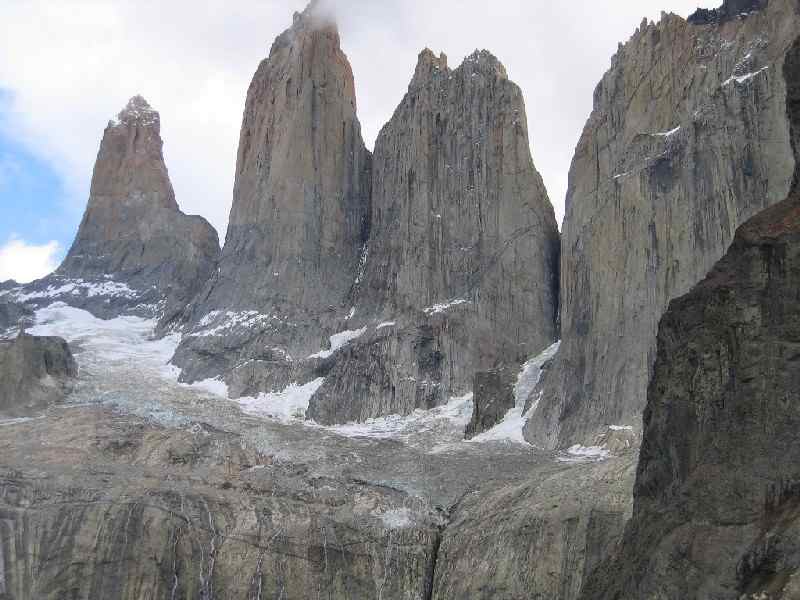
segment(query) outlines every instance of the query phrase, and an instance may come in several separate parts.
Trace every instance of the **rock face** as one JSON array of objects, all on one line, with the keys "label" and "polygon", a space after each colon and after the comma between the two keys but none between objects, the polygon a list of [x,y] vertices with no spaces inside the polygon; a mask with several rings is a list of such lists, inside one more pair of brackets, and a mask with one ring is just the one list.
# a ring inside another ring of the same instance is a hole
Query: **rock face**
[{"label": "rock face", "polygon": [[[635,512],[618,554],[595,573],[583,596],[586,600],[650,598],[788,599],[800,597],[800,444],[798,440],[800,373],[797,367],[800,356],[800,169],[788,200],[757,215],[738,230],[733,246],[706,279],[685,296],[672,302],[660,325],[657,356],[645,414],[645,430],[635,489]],[[788,113],[792,122],[793,146],[800,149],[800,37],[787,56],[784,69],[789,90]]]},{"label": "rock face", "polygon": [[618,544],[631,511],[631,490],[635,472],[636,452],[629,451],[606,462],[566,467],[557,463],[535,469],[528,479],[515,485],[468,495],[461,502],[444,531],[438,554],[433,598],[439,600],[474,599],[522,599],[575,600],[579,595],[585,579]]},{"label": "rock face", "polygon": [[220,269],[191,308],[191,332],[175,359],[188,381],[223,374],[239,394],[282,389],[290,381],[295,359],[302,359],[319,349],[326,332],[329,336],[346,316],[362,250],[369,231],[370,157],[363,143],[357,118],[354,82],[350,64],[342,51],[337,29],[314,3],[304,13],[295,15],[294,25],[276,40],[267,59],[260,64],[249,90],[242,124],[232,211]]},{"label": "rock face", "polygon": [[24,322],[32,318],[34,314],[29,309],[22,305],[8,301],[0,297],[0,337],[5,332],[13,331],[15,333]]},{"label": "rock face", "polygon": [[362,144],[351,69],[341,49],[337,29],[314,2],[274,44],[269,57],[260,65],[249,91],[241,135],[233,209],[220,269],[189,309],[188,332],[173,361],[187,382],[222,376],[234,396],[279,393],[290,385],[316,383],[308,415],[322,423],[340,423],[441,405],[452,395],[469,393],[474,372],[519,365],[556,339],[558,232],[546,191],[530,157],[523,97],[498,61],[486,52],[475,53],[457,70],[448,69],[445,58],[423,51],[407,95],[378,138],[374,160]]},{"label": "rock face", "polygon": [[446,57],[423,51],[407,94],[377,140],[374,154],[370,238],[363,255],[363,270],[356,279],[357,293],[348,329],[365,331],[339,357],[312,403],[309,414],[321,423],[342,422],[436,406],[452,396],[469,392],[474,372],[518,365],[556,340],[558,232],[551,204],[530,155],[525,108],[520,89],[509,80],[503,66],[489,52],[476,52],[455,70],[448,69]]},{"label": "rock face", "polygon": [[[87,302],[90,309],[111,315],[119,314],[122,304],[165,303],[160,311],[164,322],[168,323],[180,312],[214,271],[220,250],[216,232],[202,217],[184,215],[179,209],[163,157],[159,114],[140,96],[135,96],[105,130],[94,171],[88,205],[72,248],[54,276],[27,290],[27,294],[41,298],[53,297],[73,303]],[[110,306],[102,307],[107,298]]]},{"label": "rock face", "polygon": [[639,426],[655,352],[657,323],[671,299],[689,291],[725,252],[737,226],[762,209],[786,198],[794,167],[786,110],[786,86],[782,70],[787,51],[800,31],[800,19],[795,1],[773,0],[760,10],[709,24],[692,24],[675,15],[664,15],[658,24],[644,22],[630,41],[621,47],[595,93],[595,106],[577,148],[571,171],[563,235],[561,271],[562,346],[559,356],[530,401],[542,397],[525,433],[536,445],[554,447],[589,442],[600,428],[621,424]]},{"label": "rock face", "polygon": [[414,514],[404,507],[403,494],[388,488],[310,475],[312,465],[284,462],[246,447],[240,436],[199,424],[173,431],[104,408],[64,410],[59,423],[51,419],[13,427],[13,433],[0,437],[0,533],[0,599],[30,600],[41,598],[142,598],[202,600],[213,598],[304,598],[317,596],[333,599],[372,598],[430,599],[439,517],[435,512]]},{"label": "rock face", "polygon": [[510,376],[510,369],[501,369],[492,371],[476,373],[473,386],[473,415],[464,435],[468,440],[490,429],[500,422],[509,410],[515,406],[515,400],[513,380]]},{"label": "rock face", "polygon": [[61,338],[51,337],[37,337],[21,334],[14,341],[0,341],[0,416],[23,417],[28,416],[63,398],[66,392],[69,380],[77,376],[77,367],[67,342]]}]

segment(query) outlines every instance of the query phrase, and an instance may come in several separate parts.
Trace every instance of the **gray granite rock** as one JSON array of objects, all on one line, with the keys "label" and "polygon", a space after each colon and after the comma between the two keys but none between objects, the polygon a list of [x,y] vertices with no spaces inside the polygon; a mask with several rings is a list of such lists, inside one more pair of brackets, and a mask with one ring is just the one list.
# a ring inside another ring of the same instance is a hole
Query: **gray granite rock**
[{"label": "gray granite rock", "polygon": [[204,600],[326,597],[330,599],[383,598],[414,600],[429,598],[441,516],[422,507],[410,512],[407,496],[392,488],[312,475],[313,465],[291,462],[253,450],[236,434],[200,424],[174,431],[109,409],[78,407],[52,418],[11,426],[0,439],[0,594],[3,600],[133,598]]},{"label": "gray granite rock", "polygon": [[473,388],[473,414],[465,432],[466,439],[470,439],[490,429],[502,421],[507,412],[515,406],[514,383],[511,368],[475,373]]},{"label": "gray granite rock", "polygon": [[800,31],[800,16],[793,0],[771,0],[765,8],[733,19],[696,26],[677,16],[664,14],[658,24],[645,22],[619,51],[595,92],[595,106],[578,145],[571,170],[563,234],[561,270],[562,347],[556,361],[531,399],[542,397],[525,433],[531,442],[552,448],[590,442],[597,432],[612,424],[639,427],[655,353],[657,323],[671,299],[689,291],[725,252],[738,225],[762,209],[786,198],[794,167],[786,110],[786,85],[781,71],[787,51]]},{"label": "gray granite rock", "polygon": [[187,381],[222,375],[241,393],[281,390],[289,381],[294,361],[314,354],[346,318],[362,251],[369,231],[370,155],[364,146],[357,117],[353,73],[341,46],[336,26],[312,3],[273,44],[269,57],[260,64],[248,91],[241,132],[232,210],[220,268],[189,309],[188,334],[174,359]]},{"label": "gray granite rock", "polygon": [[0,296],[0,338],[5,333],[9,334],[11,333],[15,334],[21,326],[28,324],[33,316],[32,311],[23,305],[12,302]]},{"label": "gray granite rock", "polygon": [[28,417],[47,408],[51,404],[64,398],[69,388],[70,380],[77,376],[77,367],[67,342],[61,338],[51,337],[36,337],[21,333],[14,340],[0,341],[0,417]]},{"label": "gray granite rock", "polygon": [[634,479],[637,452],[630,450],[604,462],[570,465],[556,462],[536,466],[524,481],[517,484],[467,495],[458,505],[443,533],[437,559],[433,598],[439,600],[475,599],[480,600],[501,599],[576,600],[586,578],[619,543],[632,508],[631,491]]},{"label": "gray granite rock", "polygon": [[[683,600],[713,598],[722,600],[789,599],[800,597],[800,486],[800,445],[797,434],[800,421],[798,411],[800,328],[800,196],[796,187],[789,200],[759,214],[740,229],[730,250],[709,276],[687,295],[672,302],[660,325],[655,373],[649,389],[644,436],[636,483],[634,515],[618,553],[595,571],[582,597],[588,600],[656,598]],[[800,126],[800,47],[798,43],[786,63],[793,76],[795,118]]]},{"label": "gray granite rock", "polygon": [[184,215],[179,209],[163,157],[159,114],[140,96],[135,96],[105,130],[94,169],[88,205],[75,240],[63,263],[54,275],[24,287],[19,293],[38,305],[57,300],[87,309],[104,318],[149,305],[151,313],[160,317],[164,325],[171,324],[214,271],[220,250],[216,232],[202,217]]},{"label": "gray granite rock", "polygon": [[348,330],[368,329],[344,352],[338,354],[324,384],[312,400],[309,415],[320,422],[344,422],[434,406],[471,391],[474,372],[507,367],[514,369],[556,340],[558,231],[547,193],[531,159],[525,108],[520,89],[509,79],[501,63],[487,51],[473,53],[456,69],[448,68],[446,57],[423,50],[407,94],[377,139],[373,164],[371,229]]}]

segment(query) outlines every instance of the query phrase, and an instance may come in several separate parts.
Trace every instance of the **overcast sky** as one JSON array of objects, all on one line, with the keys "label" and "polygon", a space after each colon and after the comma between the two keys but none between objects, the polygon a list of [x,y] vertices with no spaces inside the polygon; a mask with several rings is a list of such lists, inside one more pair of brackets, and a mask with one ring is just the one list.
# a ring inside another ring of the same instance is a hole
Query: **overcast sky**
[{"label": "overcast sky", "polygon": [[[133,94],[141,93],[161,114],[167,164],[183,211],[206,216],[224,237],[230,204],[241,116],[248,84],[260,60],[267,55],[273,39],[291,23],[293,11],[305,8],[304,0],[0,0],[0,20],[4,25],[0,43],[0,281],[12,277],[22,280],[45,274],[61,258],[71,242],[86,203],[92,168],[104,127]],[[569,162],[584,123],[591,109],[592,93],[620,42],[628,39],[644,17],[657,20],[662,9],[685,16],[699,6],[716,7],[720,0],[574,0],[562,3],[549,0],[340,0],[337,4],[343,46],[353,65],[363,132],[369,148],[407,89],[419,51],[424,47],[447,53],[452,68],[476,48],[492,50],[523,90],[526,101],[534,161],[543,176],[560,222],[562,218]]]}]

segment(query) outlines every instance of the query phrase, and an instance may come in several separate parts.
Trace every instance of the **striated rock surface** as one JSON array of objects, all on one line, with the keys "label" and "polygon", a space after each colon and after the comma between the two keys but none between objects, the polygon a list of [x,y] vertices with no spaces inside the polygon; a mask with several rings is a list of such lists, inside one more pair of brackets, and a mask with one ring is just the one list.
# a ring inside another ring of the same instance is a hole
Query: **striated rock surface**
[{"label": "striated rock surface", "polygon": [[337,331],[347,315],[362,249],[369,231],[370,157],[363,143],[356,114],[355,89],[351,67],[340,46],[338,30],[314,2],[273,44],[269,57],[261,63],[250,86],[245,107],[237,163],[233,205],[220,268],[190,309],[190,331],[175,359],[188,381],[224,374],[236,395],[283,389],[293,378],[294,362],[320,349],[323,339]]},{"label": "striated rock surface", "polygon": [[362,269],[355,280],[357,293],[348,330],[367,329],[337,357],[324,384],[312,401],[309,415],[323,423],[366,419],[388,413],[405,413],[442,404],[450,397],[470,392],[474,372],[520,365],[556,340],[558,230],[547,193],[531,159],[525,109],[520,89],[509,79],[501,63],[487,51],[477,52],[451,71],[445,57],[423,51],[407,94],[377,139],[373,161],[372,206],[369,243],[364,247]]},{"label": "striated rock surface", "polygon": [[556,463],[536,468],[528,480],[516,485],[470,494],[460,502],[444,532],[438,554],[433,598],[441,600],[472,599],[508,599],[575,600],[579,595],[585,579],[618,544],[631,511],[631,491],[635,472],[636,452],[629,451],[606,462],[565,467]]},{"label": "striated rock surface", "polygon": [[[639,426],[655,352],[657,323],[671,299],[688,291],[727,250],[737,226],[759,211],[786,198],[795,163],[789,140],[783,67],[786,54],[800,31],[797,3],[787,0],[773,0],[758,10],[705,24],[692,24],[674,15],[663,15],[659,23],[645,23],[619,51],[596,90],[594,110],[581,137],[571,169],[562,242],[561,277],[562,344],[559,357],[530,401],[541,398],[526,430],[527,439],[538,445],[551,447],[585,443],[608,425]],[[722,10],[728,11],[735,3],[727,2]]]},{"label": "striated rock surface", "polygon": [[[482,597],[479,590],[524,590],[574,590],[582,577],[583,565],[614,540],[630,498],[632,455],[610,458],[605,463],[575,464],[600,457],[544,454],[522,444],[465,442],[462,437],[469,411],[468,401],[404,418],[388,418],[364,425],[324,428],[299,421],[267,419],[256,404],[229,402],[171,380],[164,372],[162,359],[173,337],[154,340],[138,320],[101,321],[70,307],[52,306],[41,311],[34,332],[68,335],[82,368],[69,401],[50,407],[40,418],[1,422],[0,444],[0,593],[17,600],[49,598],[189,598],[390,598],[411,599]],[[541,565],[532,576],[526,556],[536,556]],[[541,535],[530,535],[528,526],[540,527]],[[473,554],[480,543],[487,553]]]},{"label": "striated rock surface", "polygon": [[[707,277],[687,295],[672,302],[660,325],[657,356],[644,419],[644,436],[635,489],[635,512],[618,553],[595,572],[583,596],[586,600],[656,598],[671,599],[792,599],[800,597],[800,445],[798,438],[800,374],[800,188],[797,174],[790,199],[757,215],[740,228],[730,250]],[[795,149],[800,143],[800,38],[787,56],[784,67],[789,89],[789,108]]]},{"label": "striated rock surface", "polygon": [[409,510],[403,493],[392,489],[312,474],[313,465],[285,461],[252,448],[237,434],[198,423],[175,430],[97,407],[66,409],[46,420],[9,427],[0,440],[0,565],[0,597],[21,600],[68,597],[77,599],[122,598],[248,599],[324,597],[334,599],[370,598],[429,599],[440,517],[433,511]]},{"label": "striated rock surface", "polygon": [[220,250],[216,232],[202,217],[184,215],[179,209],[163,157],[159,114],[140,96],[135,96],[106,128],[95,165],[88,205],[75,240],[65,260],[54,275],[23,289],[20,293],[28,300],[41,302],[56,299],[87,308],[103,316],[115,316],[124,310],[147,304],[156,305],[164,323],[168,324],[178,315],[214,271]]},{"label": "striated rock surface", "polygon": [[66,340],[55,337],[36,337],[21,333],[12,341],[0,341],[0,417],[25,417],[42,410],[54,402],[63,399],[68,390],[69,381],[77,376],[77,366]]}]

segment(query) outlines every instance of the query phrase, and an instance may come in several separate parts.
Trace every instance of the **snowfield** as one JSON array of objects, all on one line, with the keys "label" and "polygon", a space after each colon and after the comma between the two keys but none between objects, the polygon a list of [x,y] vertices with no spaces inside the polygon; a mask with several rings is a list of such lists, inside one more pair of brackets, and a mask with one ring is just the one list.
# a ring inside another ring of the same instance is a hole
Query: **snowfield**
[{"label": "snowfield", "polygon": [[[526,421],[536,407],[535,401],[526,413],[524,404],[539,382],[542,366],[556,355],[560,344],[555,344],[525,364],[515,385],[515,405],[497,426],[469,441],[463,439],[465,427],[469,423],[473,409],[473,394],[452,398],[448,403],[430,410],[417,410],[408,415],[390,415],[365,422],[334,426],[322,426],[304,418],[310,401],[324,383],[324,377],[304,383],[294,382],[281,391],[230,400],[228,387],[223,380],[214,379],[188,384],[178,383],[179,371],[170,361],[181,339],[179,333],[154,338],[155,321],[131,316],[102,320],[83,310],[56,303],[37,311],[35,325],[28,330],[32,335],[59,336],[70,342],[79,364],[82,379],[97,377],[97,381],[73,399],[75,403],[108,404],[172,425],[184,423],[221,411],[273,423],[277,426],[300,427],[306,431],[305,438],[313,431],[323,440],[334,437],[374,443],[394,439],[430,455],[472,452],[512,452],[528,454],[536,451],[524,439],[522,433]],[[609,455],[603,448],[574,447],[558,458],[565,462],[581,462],[603,460]],[[331,349],[320,353],[322,357],[330,355],[366,333],[367,328],[331,335]],[[221,317],[230,324],[229,315],[210,315],[204,325],[211,325]],[[260,315],[235,316],[237,324],[259,319]],[[402,526],[400,515],[393,515],[388,519],[396,527]],[[172,402],[177,397],[182,403],[178,409]]]}]

